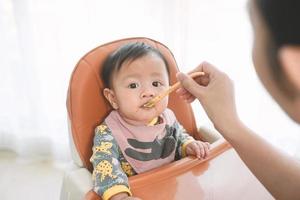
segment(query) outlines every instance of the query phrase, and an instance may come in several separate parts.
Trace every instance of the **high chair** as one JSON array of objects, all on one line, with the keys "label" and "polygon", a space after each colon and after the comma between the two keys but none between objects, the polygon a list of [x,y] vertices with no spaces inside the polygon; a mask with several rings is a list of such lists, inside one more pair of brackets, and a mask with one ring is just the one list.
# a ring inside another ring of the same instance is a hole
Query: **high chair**
[{"label": "high chair", "polygon": [[[168,107],[173,110],[178,120],[191,135],[196,139],[207,141],[212,144],[210,154],[205,160],[200,160],[191,157],[187,157],[182,159],[150,171],[135,176],[129,177],[129,182],[133,195],[141,198],[145,200],[150,199],[160,200],[183,199],[206,199],[211,195],[218,198],[211,199],[225,199],[222,192],[228,190],[238,194],[236,188],[244,184],[233,184],[230,180],[235,181],[237,174],[246,174],[246,180],[251,181],[246,185],[248,190],[255,189],[256,193],[262,194],[265,199],[268,194],[243,164],[227,142],[214,132],[205,128],[197,129],[194,116],[191,106],[183,101],[173,92],[169,98],[169,103]],[[172,84],[176,82],[175,74],[179,71],[173,55],[169,49],[161,43],[152,39],[139,37],[123,39],[104,44],[92,50],[80,59],[73,72],[70,80],[67,98],[67,104],[71,151],[73,162],[73,166],[68,169],[64,177],[60,198],[62,200],[75,200],[79,199],[92,200],[101,199],[92,189],[92,177],[91,179],[92,166],[89,160],[92,154],[92,146],[95,127],[103,121],[103,120],[112,109],[102,93],[103,88],[103,84],[99,76],[99,72],[106,57],[120,46],[126,43],[139,41],[151,45],[160,50],[167,60],[170,68],[170,83]],[[215,184],[219,184],[220,188],[214,188]],[[224,182],[223,178],[230,178]],[[232,195],[231,193],[231,197],[239,197]],[[227,167],[228,165],[234,168]]]}]

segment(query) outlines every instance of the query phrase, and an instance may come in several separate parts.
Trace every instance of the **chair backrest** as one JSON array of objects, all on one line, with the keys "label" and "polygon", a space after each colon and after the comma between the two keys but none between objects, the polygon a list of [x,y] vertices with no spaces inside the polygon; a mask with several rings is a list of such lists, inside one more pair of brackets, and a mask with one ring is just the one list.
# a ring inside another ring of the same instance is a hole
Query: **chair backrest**
[{"label": "chair backrest", "polygon": [[[67,98],[67,106],[71,136],[72,144],[74,144],[84,167],[91,171],[92,170],[92,166],[89,160],[92,154],[92,146],[94,134],[94,130],[98,124],[100,124],[112,109],[102,93],[103,88],[103,84],[100,78],[99,73],[104,61],[108,55],[122,45],[129,42],[144,42],[158,49],[165,57],[170,67],[170,81],[172,85],[176,80],[176,73],[179,71],[174,57],[170,50],[164,45],[157,41],[147,38],[140,38],[130,38],[114,41],[100,46],[92,50],[80,59],[73,72],[70,80]],[[169,103],[168,107],[173,110],[178,120],[191,135],[196,134],[197,130],[195,121],[191,106],[183,101],[174,93],[169,96]]]}]

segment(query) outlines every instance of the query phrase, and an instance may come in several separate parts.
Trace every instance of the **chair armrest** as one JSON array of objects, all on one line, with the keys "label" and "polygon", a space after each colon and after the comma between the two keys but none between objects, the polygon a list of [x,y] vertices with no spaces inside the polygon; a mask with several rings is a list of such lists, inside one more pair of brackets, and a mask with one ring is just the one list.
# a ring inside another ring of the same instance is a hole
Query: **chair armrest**
[{"label": "chair armrest", "polygon": [[90,172],[85,168],[76,168],[66,173],[63,179],[63,183],[60,196],[60,200],[82,200],[89,191],[92,190],[92,176]]},{"label": "chair armrest", "polygon": [[204,126],[200,126],[199,130],[198,128],[198,132],[200,136],[200,138],[201,138],[205,141],[210,143],[211,144],[223,137],[218,131],[211,127]]}]

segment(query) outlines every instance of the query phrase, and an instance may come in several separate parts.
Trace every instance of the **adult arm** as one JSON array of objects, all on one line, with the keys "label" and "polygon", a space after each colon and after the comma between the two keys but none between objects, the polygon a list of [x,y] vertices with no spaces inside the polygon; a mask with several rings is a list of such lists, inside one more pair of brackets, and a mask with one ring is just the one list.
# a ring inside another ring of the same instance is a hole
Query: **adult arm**
[{"label": "adult arm", "polygon": [[281,151],[256,134],[242,123],[237,114],[235,104],[233,84],[227,75],[208,63],[202,63],[193,71],[203,71],[207,75],[199,78],[195,81],[184,74],[180,73],[177,76],[184,89],[180,89],[177,93],[189,102],[193,101],[194,97],[198,99],[202,105],[208,116],[213,123],[215,127],[233,147],[247,166],[258,179],[276,199],[299,199],[300,195],[300,163],[296,160]]}]

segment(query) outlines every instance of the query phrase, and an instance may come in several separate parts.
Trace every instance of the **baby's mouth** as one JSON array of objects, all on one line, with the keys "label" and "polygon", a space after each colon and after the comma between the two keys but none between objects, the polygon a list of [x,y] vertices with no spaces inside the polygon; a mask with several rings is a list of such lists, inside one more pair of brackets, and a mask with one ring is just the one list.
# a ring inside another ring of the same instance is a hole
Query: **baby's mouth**
[{"label": "baby's mouth", "polygon": [[141,109],[148,110],[155,108],[155,106],[149,107],[148,107],[144,105],[148,102],[143,103],[140,107]]},{"label": "baby's mouth", "polygon": [[147,110],[154,109],[154,107],[146,107],[143,105],[139,107],[142,108],[140,109]]}]

